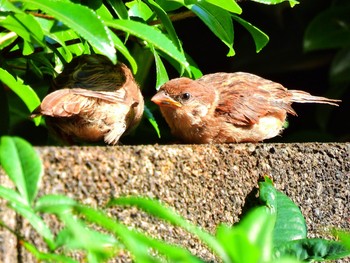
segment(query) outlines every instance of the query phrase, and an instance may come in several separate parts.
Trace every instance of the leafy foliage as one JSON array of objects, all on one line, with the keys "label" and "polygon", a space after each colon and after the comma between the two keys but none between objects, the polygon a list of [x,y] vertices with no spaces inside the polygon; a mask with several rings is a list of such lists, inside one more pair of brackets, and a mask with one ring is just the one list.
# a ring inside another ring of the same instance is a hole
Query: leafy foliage
[{"label": "leafy foliage", "polygon": [[[146,235],[137,229],[131,228],[121,223],[106,212],[83,205],[66,196],[58,195],[47,195],[37,198],[38,186],[42,173],[39,157],[29,143],[20,138],[4,136],[1,140],[0,149],[1,165],[15,185],[16,191],[0,186],[0,197],[6,200],[11,208],[29,221],[31,225],[43,239],[47,245],[48,252],[41,251],[23,237],[18,236],[22,245],[38,259],[48,262],[77,262],[70,256],[72,251],[79,251],[84,254],[86,262],[103,262],[117,256],[118,252],[126,250],[130,252],[135,262],[189,262],[199,263],[204,261],[183,248]],[[344,244],[339,242],[321,239],[306,239],[306,233],[305,220],[297,206],[286,196],[275,189],[270,179],[265,177],[265,181],[260,183],[260,199],[265,204],[250,211],[245,216],[237,225],[231,226],[224,224],[219,225],[214,235],[188,221],[178,214],[171,208],[156,200],[138,197],[120,197],[109,202],[109,208],[116,206],[135,206],[153,216],[179,227],[194,235],[218,257],[224,262],[293,262],[337,259],[350,255],[348,240],[348,235],[340,231],[336,232],[344,240]],[[56,215],[64,226],[55,236],[42,218],[43,213]],[[10,229],[5,222],[0,222],[0,226],[5,227],[17,235],[14,230]],[[28,171],[23,179],[23,170]],[[104,231],[97,231],[96,226]],[[26,169],[18,169],[13,167],[20,167]]]},{"label": "leafy foliage", "polygon": [[[2,134],[10,134],[19,120],[25,121],[33,109],[38,106],[42,97],[50,85],[51,79],[62,70],[62,66],[72,60],[73,56],[78,56],[83,54],[100,53],[106,55],[112,61],[122,60],[128,63],[137,77],[149,75],[150,66],[156,61],[156,89],[168,79],[167,70],[163,63],[164,60],[173,66],[180,75],[196,78],[201,75],[200,70],[195,63],[184,50],[172,21],[188,17],[197,16],[228,49],[228,56],[234,56],[234,30],[233,23],[237,22],[245,27],[253,37],[257,53],[268,43],[268,36],[241,17],[242,9],[234,0],[226,1],[185,1],[181,0],[171,1],[158,0],[130,1],[125,4],[121,1],[98,1],[94,2],[84,1],[50,0],[23,0],[17,1],[1,0],[0,11],[0,79],[8,101],[2,95],[0,99],[3,106],[2,112],[6,113],[9,117],[1,119],[5,122],[0,126]],[[263,4],[276,4],[284,1],[264,0]],[[145,115],[155,128],[154,120],[149,113]],[[27,109],[18,108],[17,102],[26,104]],[[34,119],[35,125],[44,124],[40,119]],[[19,96],[20,100],[12,99],[13,95],[9,90]],[[142,88],[144,79],[139,77],[139,83]],[[296,1],[289,0],[290,4],[295,5]],[[151,58],[147,60],[148,54],[152,54]]]}]

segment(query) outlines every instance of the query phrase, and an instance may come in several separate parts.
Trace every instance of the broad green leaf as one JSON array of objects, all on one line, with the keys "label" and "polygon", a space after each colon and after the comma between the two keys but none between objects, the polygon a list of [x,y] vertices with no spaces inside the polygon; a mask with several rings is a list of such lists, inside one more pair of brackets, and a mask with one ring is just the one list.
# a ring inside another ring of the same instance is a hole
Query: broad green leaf
[{"label": "broad green leaf", "polygon": [[145,104],[144,110],[144,114],[145,116],[154,128],[157,133],[159,139],[160,138],[161,138],[160,130],[156,121],[152,113],[146,105]]},{"label": "broad green leaf", "polygon": [[177,35],[174,27],[167,13],[162,9],[160,5],[158,5],[155,1],[151,0],[147,0],[147,2],[152,8],[156,14],[157,16],[161,21],[162,25],[166,30],[168,34],[171,41],[175,44],[179,51],[180,50],[183,54],[183,50],[182,45]]},{"label": "broad green leaf", "polygon": [[349,250],[350,250],[350,233],[349,231],[345,231],[340,229],[335,229],[331,231],[334,236],[341,241],[342,244]]},{"label": "broad green leaf", "polygon": [[93,10],[81,5],[61,0],[22,0],[23,2],[28,3],[36,7],[53,16],[75,31],[88,41],[95,48],[100,52],[110,58],[115,64],[116,60],[115,50],[109,33],[106,27]]},{"label": "broad green leaf", "polygon": [[284,243],[279,246],[275,248],[275,255],[277,258],[283,256],[290,256],[296,258],[305,262],[309,262],[331,260],[335,260],[350,256],[350,250],[345,247],[344,245],[337,241],[334,241],[317,238],[312,239],[304,239],[296,240]]},{"label": "broad green leaf", "polygon": [[[36,93],[35,92],[30,86],[26,85],[25,86],[21,80],[17,80],[9,73],[5,70],[1,68],[0,69],[0,81],[10,88],[13,92],[17,94],[25,104],[30,112],[32,112],[36,107],[40,105],[40,100]],[[34,120],[35,124],[38,125],[40,124],[40,117]]]},{"label": "broad green leaf", "polygon": [[52,235],[51,231],[42,218],[37,215],[29,206],[16,202],[17,203],[10,203],[10,206],[18,213],[28,220],[28,221],[31,225],[38,233],[40,235],[43,237],[48,246],[52,249],[55,247],[53,233]]},{"label": "broad green leaf", "polygon": [[276,214],[276,221],[274,226],[273,235],[273,241],[275,246],[279,246],[279,245],[289,241],[306,238],[307,232],[306,223],[304,218],[298,206],[288,197],[284,194],[278,191],[274,188],[271,180],[267,177],[265,177],[265,182],[259,182],[260,194],[260,199],[265,202],[269,208],[273,210]]},{"label": "broad green leaf", "polygon": [[3,12],[8,12],[21,13],[23,14],[24,12],[18,8],[13,4],[10,1],[6,0],[0,0],[0,11]]},{"label": "broad green leaf", "polygon": [[84,216],[87,221],[97,224],[105,229],[114,233],[114,235],[120,239],[125,246],[131,253],[135,259],[136,262],[150,262],[148,263],[159,262],[153,258],[149,253],[149,247],[142,243],[136,235],[134,231],[125,226],[110,218],[104,213],[89,207],[79,205],[75,207],[76,211],[80,214]]},{"label": "broad green leaf", "polygon": [[21,195],[18,194],[15,190],[11,189],[1,186],[0,187],[0,197],[4,199],[9,202],[14,203],[27,204],[25,199],[23,199]]},{"label": "broad green leaf", "polygon": [[41,197],[36,201],[35,208],[36,211],[48,213],[53,213],[58,215],[62,213],[64,213],[73,209],[73,207],[77,204],[76,201],[66,196],[60,195],[46,195]]},{"label": "broad green leaf", "polygon": [[218,240],[228,254],[230,258],[230,262],[258,262],[261,255],[261,252],[258,247],[253,244],[249,240],[246,232],[242,231],[242,229],[235,227],[229,227],[225,225],[220,225],[217,230],[216,236]]},{"label": "broad green leaf", "polygon": [[125,5],[129,8],[128,15],[131,17],[136,17],[140,18],[145,21],[147,21],[153,16],[153,12],[152,11],[144,2],[136,0],[132,0],[134,1],[127,2]]},{"label": "broad green leaf", "polygon": [[288,1],[291,7],[293,7],[297,4],[299,4],[299,1],[293,0],[251,0],[253,1],[264,4],[273,5]]},{"label": "broad green leaf", "polygon": [[349,32],[350,22],[350,6],[334,7],[330,8],[325,11],[321,13],[311,22],[306,30],[304,40],[304,49],[307,51],[336,48],[348,47],[350,44],[350,36]]},{"label": "broad green leaf", "polygon": [[64,224],[66,228],[59,233],[57,237],[57,245],[61,247],[62,246],[72,249],[82,249],[89,252],[98,253],[105,259],[111,256],[118,245],[118,241],[112,236],[98,232],[89,228],[80,220],[76,218],[73,214],[68,212],[64,213],[61,213],[59,217]]},{"label": "broad green leaf", "polygon": [[193,79],[197,79],[203,76],[203,74],[199,68],[199,67],[193,59],[186,53],[186,58],[189,63],[190,63],[190,67],[192,75],[188,77],[192,77]]},{"label": "broad green leaf", "polygon": [[184,5],[183,1],[177,1],[161,0],[157,0],[157,4],[165,11],[167,12],[172,11],[179,9]]},{"label": "broad green leaf", "polygon": [[32,146],[26,141],[18,137],[1,136],[0,153],[0,162],[6,173],[9,177],[14,183],[18,190],[20,194],[26,201],[29,206],[36,196],[42,174],[42,166],[41,161],[38,155]]},{"label": "broad green leaf", "polygon": [[156,48],[162,51],[180,63],[183,67],[188,68],[189,65],[183,53],[181,53],[171,41],[163,34],[157,30],[152,27],[139,22],[128,20],[110,20],[104,22],[109,26],[128,33],[146,41],[151,44]]},{"label": "broad green leaf", "polygon": [[159,89],[161,86],[162,85],[169,80],[169,78],[167,72],[163,63],[160,57],[152,45],[151,48],[151,49],[155,59],[156,69],[156,90],[160,90]]},{"label": "broad green leaf", "polygon": [[261,51],[263,47],[265,47],[269,40],[269,37],[263,32],[259,29],[243,19],[238,16],[234,15],[232,15],[232,18],[242,25],[242,26],[246,28],[246,29],[252,36],[254,40],[256,48],[256,51],[257,53]]},{"label": "broad green leaf", "polygon": [[267,262],[272,259],[273,243],[273,236],[274,228],[276,220],[276,213],[265,207],[260,207],[253,210],[238,224],[237,228],[241,229],[247,236],[249,241],[257,247],[259,248],[260,252],[259,258],[263,261]]},{"label": "broad green leaf", "polygon": [[16,14],[8,15],[5,19],[0,21],[0,26],[1,26],[9,30],[14,32],[22,38],[23,38],[24,42],[23,55],[29,55],[33,53],[34,49],[33,45],[36,44],[40,46],[45,47],[43,31],[37,21],[30,15],[23,13],[18,13]]},{"label": "broad green leaf", "polygon": [[207,2],[217,6],[230,12],[240,14],[242,13],[242,9],[240,7],[236,2],[235,0],[204,0]]},{"label": "broad green leaf", "polygon": [[174,210],[160,203],[159,201],[145,198],[135,197],[120,197],[116,199],[113,199],[109,202],[109,206],[113,205],[134,206],[138,208],[143,210],[151,215],[164,220],[176,226],[179,226],[196,236],[216,253],[224,261],[228,262],[228,256],[223,248],[213,236],[199,227],[186,220],[175,212]]},{"label": "broad green leaf", "polygon": [[111,6],[113,10],[117,15],[120,19],[128,20],[129,18],[128,12],[125,6],[125,5],[122,0],[107,0],[107,3]]},{"label": "broad green leaf", "polygon": [[128,60],[131,66],[133,73],[136,74],[138,70],[138,67],[136,62],[134,58],[130,53],[128,49],[124,44],[114,32],[110,31],[110,32],[114,45],[119,52]]},{"label": "broad green leaf", "polygon": [[191,5],[186,6],[195,13],[209,28],[213,32],[229,49],[227,56],[232,56],[236,53],[233,48],[234,35],[232,22],[231,15],[228,11],[222,9],[214,5],[204,2],[196,2],[198,3]]},{"label": "broad green leaf", "polygon": [[77,212],[83,215],[87,220],[100,226],[112,232],[122,241],[133,256],[136,262],[160,262],[157,257],[152,256],[149,252],[151,248],[166,256],[169,262],[190,262],[198,263],[202,261],[192,255],[186,250],[182,248],[168,244],[163,241],[158,240],[145,235],[140,232],[130,229],[127,227],[110,218],[105,214],[94,209],[84,206],[77,206],[76,208]]},{"label": "broad green leaf", "polygon": [[277,192],[277,217],[275,226],[274,231],[274,244],[279,245],[289,241],[299,239],[306,238],[307,234],[307,229],[305,219],[302,214],[299,208],[291,199],[281,192]]},{"label": "broad green leaf", "polygon": [[31,253],[39,262],[53,262],[72,263],[78,263],[78,262],[67,256],[62,255],[55,253],[48,253],[39,251],[35,245],[30,244],[30,243],[23,240],[22,240],[21,244],[23,245],[25,249]]}]

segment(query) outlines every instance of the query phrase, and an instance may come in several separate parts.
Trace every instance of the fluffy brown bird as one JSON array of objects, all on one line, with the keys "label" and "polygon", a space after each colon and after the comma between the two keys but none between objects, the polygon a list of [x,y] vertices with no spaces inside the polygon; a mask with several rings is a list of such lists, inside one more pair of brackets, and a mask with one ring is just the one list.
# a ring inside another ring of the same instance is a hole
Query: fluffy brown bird
[{"label": "fluffy brown bird", "polygon": [[75,58],[69,63],[53,82],[53,92],[49,93],[43,100],[40,106],[33,112],[32,117],[42,115],[46,117],[47,124],[54,132],[59,137],[64,141],[71,144],[76,141],[82,141],[95,142],[103,139],[106,143],[114,145],[118,142],[119,138],[138,124],[142,116],[144,107],[144,100],[139,88],[131,72],[127,66],[121,63],[115,65],[106,57],[102,55],[84,55]]},{"label": "fluffy brown bird", "polygon": [[188,78],[178,78],[165,83],[151,100],[158,105],[174,136],[187,143],[220,143],[243,142],[257,142],[274,137],[282,131],[287,114],[297,115],[290,105],[294,102],[303,103],[323,103],[337,106],[340,101],[312,95],[306,92],[298,90],[288,90],[280,84],[249,73],[239,72],[235,73],[217,73],[205,75],[195,81]]}]

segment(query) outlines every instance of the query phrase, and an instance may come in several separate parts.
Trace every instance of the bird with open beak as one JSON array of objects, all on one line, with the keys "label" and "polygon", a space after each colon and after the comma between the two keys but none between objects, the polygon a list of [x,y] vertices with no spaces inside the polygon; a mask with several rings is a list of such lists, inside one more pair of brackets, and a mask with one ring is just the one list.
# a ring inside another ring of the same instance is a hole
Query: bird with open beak
[{"label": "bird with open beak", "polygon": [[119,63],[115,65],[106,57],[102,55],[83,55],[75,58],[65,66],[63,71],[54,79],[52,89],[53,91],[46,96],[39,107],[35,109],[31,117],[35,117],[39,115],[45,116],[47,125],[53,130],[54,134],[61,139],[64,143],[72,144],[77,141],[92,142],[103,140],[108,144],[114,145],[118,143],[120,137],[128,132],[138,124],[143,114],[144,102],[141,92],[130,70],[126,65]]},{"label": "bird with open beak", "polygon": [[162,114],[169,126],[173,135],[185,143],[222,143],[257,142],[277,136],[283,129],[287,114],[297,115],[291,106],[292,102],[301,103],[320,103],[338,106],[339,100],[316,96],[300,90],[288,90],[280,84],[249,73],[238,72],[236,73],[217,73],[205,75],[196,80],[182,77],[168,81],[159,90],[157,94],[150,99],[159,106]]}]

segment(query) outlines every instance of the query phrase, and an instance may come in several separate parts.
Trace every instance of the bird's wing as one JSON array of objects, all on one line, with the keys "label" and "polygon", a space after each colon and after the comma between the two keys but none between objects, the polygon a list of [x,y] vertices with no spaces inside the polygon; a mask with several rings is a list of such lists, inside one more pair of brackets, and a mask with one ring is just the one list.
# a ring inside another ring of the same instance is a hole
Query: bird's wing
[{"label": "bird's wing", "polygon": [[239,72],[237,73],[216,73],[218,76],[205,77],[202,81],[209,83],[211,83],[206,85],[212,85],[219,90],[220,96],[215,112],[216,116],[224,117],[227,122],[240,126],[248,126],[257,123],[262,116],[272,115],[284,119],[286,112],[293,114],[295,114],[294,110],[291,107],[289,102],[291,95],[282,85],[262,78],[252,74]]},{"label": "bird's wing", "polygon": [[35,112],[38,115],[44,115],[54,117],[70,117],[78,114],[89,109],[95,103],[97,99],[105,101],[111,103],[118,103],[123,101],[125,94],[125,89],[119,89],[118,91],[112,92],[93,91],[84,89],[61,89],[51,93],[46,96],[39,107]]}]

